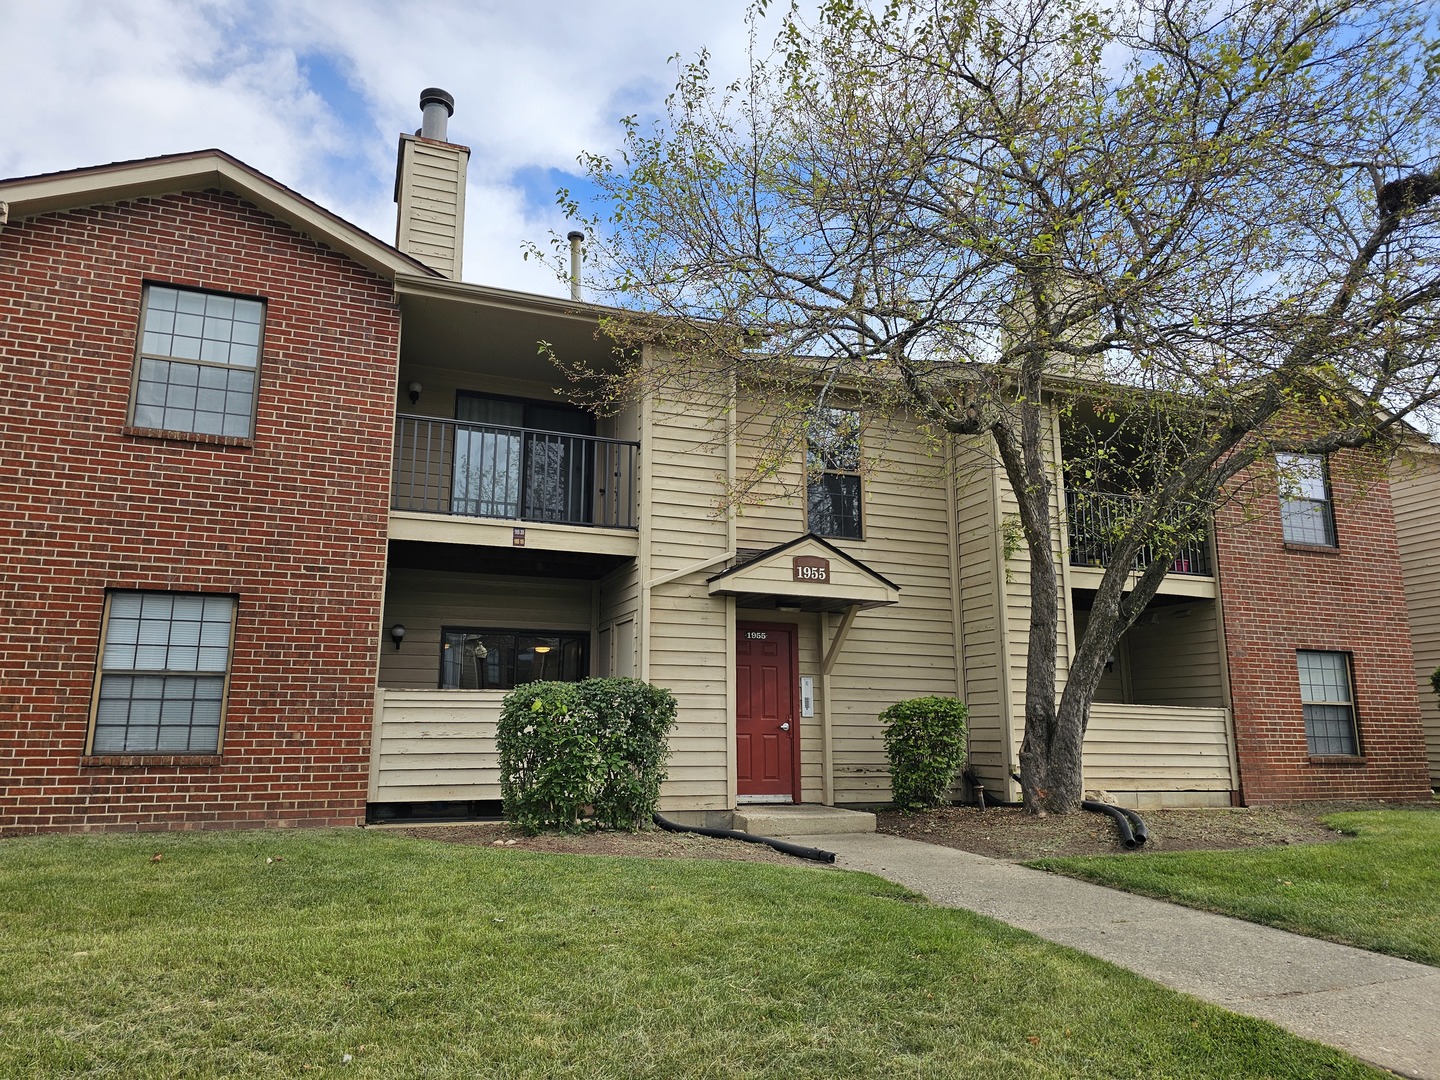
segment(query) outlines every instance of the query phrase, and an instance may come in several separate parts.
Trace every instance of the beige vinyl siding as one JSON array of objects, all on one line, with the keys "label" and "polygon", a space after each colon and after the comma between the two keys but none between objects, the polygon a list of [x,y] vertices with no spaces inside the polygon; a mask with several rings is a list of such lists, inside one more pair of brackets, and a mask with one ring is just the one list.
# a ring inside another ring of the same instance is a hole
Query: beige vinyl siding
[{"label": "beige vinyl siding", "polygon": [[1440,664],[1440,559],[1436,553],[1440,546],[1440,453],[1430,449],[1402,458],[1392,472],[1390,487],[1415,660],[1415,669],[1432,786],[1440,786],[1440,699],[1430,685],[1430,675]]},{"label": "beige vinyl siding", "polygon": [[632,564],[614,571],[600,582],[598,590],[598,619],[597,652],[592,669],[596,676],[638,678],[637,660],[640,611],[640,575],[638,567]]},{"label": "beige vinyl siding", "polygon": [[1003,684],[1002,644],[1000,630],[1002,616],[999,562],[1000,529],[996,514],[997,502],[998,468],[979,439],[961,441],[956,450],[956,534],[959,553],[965,702],[969,713],[969,760],[984,783],[993,791],[1002,790],[1011,765],[1004,712],[1008,687]]},{"label": "beige vinyl siding", "polygon": [[[769,549],[793,539],[805,531],[803,447],[798,447],[781,467],[750,487],[744,501],[735,511],[736,543],[739,548],[757,550]],[[771,415],[742,406],[739,415],[736,450],[736,483],[744,484],[754,474],[760,458],[769,451],[763,447],[771,421]]]},{"label": "beige vinyl siding", "polygon": [[[724,504],[727,458],[723,424],[675,402],[648,405],[643,448],[648,489],[643,496],[648,516],[642,532],[643,607],[648,625],[641,639],[643,677],[675,693],[679,720],[670,741],[669,778],[662,790],[661,808],[724,809],[731,807],[729,764],[733,756],[731,718],[727,715],[731,672],[730,626],[724,599],[709,597],[705,580],[722,569],[728,541],[727,526],[720,509]],[[713,569],[693,572],[671,581],[649,585],[671,573],[716,559]]]},{"label": "beige vinyl siding", "polygon": [[[913,417],[895,417],[886,447],[866,478],[864,492],[864,541],[836,540],[834,544],[901,588],[898,604],[863,611],[857,616],[831,674],[829,707],[835,803],[887,802],[891,793],[879,714],[898,701],[922,695],[957,696],[953,607],[951,590],[949,501],[946,493],[943,461],[915,431]],[[828,638],[840,616],[833,616]]]},{"label": "beige vinyl siding", "polygon": [[381,649],[379,685],[385,688],[437,688],[439,681],[442,625],[578,631],[592,631],[593,583],[581,581],[511,577],[396,568],[388,574],[383,628],[399,622],[406,626],[407,633],[399,651],[389,643],[388,636]]},{"label": "beige vinyl siding", "polygon": [[374,743],[375,751],[369,800],[373,802],[406,802],[500,799],[498,760],[494,739],[504,691],[414,690],[381,689],[377,691],[377,721]]},{"label": "beige vinyl siding", "polygon": [[402,136],[399,187],[397,192],[398,214],[396,247],[453,280],[461,278],[464,237],[464,201],[469,151],[462,147],[419,140],[411,136]]},{"label": "beige vinyl siding", "polygon": [[1142,806],[1175,805],[1227,805],[1233,783],[1228,745],[1228,719],[1227,710],[1096,703],[1092,705],[1083,758],[1084,778],[1087,789],[1102,789],[1116,795],[1123,794]]},{"label": "beige vinyl siding", "polygon": [[1224,705],[1217,605],[1213,600],[1198,600],[1192,604],[1170,605],[1154,609],[1154,621],[1142,627],[1134,627],[1126,634],[1132,701],[1142,704],[1206,708],[1218,708]]},{"label": "beige vinyl siding", "polygon": [[[1218,613],[1215,601],[1199,599],[1187,604],[1156,606],[1141,617],[1145,621],[1131,628],[1120,640],[1113,670],[1103,675],[1095,696],[1097,702],[1206,708],[1218,708],[1224,705]],[[1074,614],[1076,639],[1084,633],[1088,613],[1081,609]]]}]

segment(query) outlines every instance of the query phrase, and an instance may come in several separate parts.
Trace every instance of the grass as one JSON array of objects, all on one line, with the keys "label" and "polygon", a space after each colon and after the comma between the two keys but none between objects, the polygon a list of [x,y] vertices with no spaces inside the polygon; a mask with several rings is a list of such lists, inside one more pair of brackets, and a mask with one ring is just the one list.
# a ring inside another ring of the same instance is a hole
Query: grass
[{"label": "grass", "polygon": [[1430,964],[1440,966],[1440,813],[1429,809],[1338,813],[1321,820],[1353,837],[1338,843],[1225,851],[1205,851],[1037,860],[1029,865],[1125,890]]},{"label": "grass", "polygon": [[1102,963],[968,913],[935,908],[879,878],[801,867],[545,855],[448,844],[357,831],[33,838],[0,841],[0,1076],[709,1077],[1353,1077],[1382,1075],[1341,1054],[1174,993]]}]

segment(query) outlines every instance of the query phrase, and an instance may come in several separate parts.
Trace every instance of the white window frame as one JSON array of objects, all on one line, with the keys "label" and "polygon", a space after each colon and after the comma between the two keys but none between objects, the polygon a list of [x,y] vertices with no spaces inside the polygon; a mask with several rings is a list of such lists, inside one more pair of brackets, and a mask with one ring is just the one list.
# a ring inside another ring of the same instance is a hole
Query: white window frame
[{"label": "white window frame", "polygon": [[[253,439],[258,405],[267,312],[264,299],[153,282],[144,285],[129,408],[129,424],[140,431],[160,431],[203,438]],[[250,398],[248,411],[229,410],[230,396],[246,394]],[[201,423],[200,416],[219,416],[219,431]],[[154,301],[175,296],[176,309],[165,309]],[[204,310],[179,311],[179,303]],[[189,413],[187,423],[169,422]],[[183,376],[193,371],[193,388]],[[215,405],[218,396],[219,408],[201,408],[201,404]],[[159,389],[163,401],[151,400]],[[238,384],[248,379],[248,391]],[[180,326],[182,319],[193,325]]]},{"label": "white window frame", "polygon": [[[1280,501],[1282,532],[1286,543],[1326,547],[1337,547],[1332,495],[1328,474],[1328,464],[1324,455],[1280,453],[1276,455],[1277,481]],[[1320,539],[1314,535],[1318,520]]]},{"label": "white window frame", "polygon": [[[1357,712],[1355,702],[1352,655],[1348,653],[1335,650],[1302,650],[1297,650],[1297,670],[1305,729],[1307,752],[1311,757],[1361,757]],[[1327,664],[1338,663],[1343,682],[1343,697],[1307,697],[1307,679],[1305,674],[1308,657],[1325,657]],[[1344,710],[1348,723],[1348,736],[1338,736],[1331,732],[1317,734],[1312,726],[1320,723],[1334,724],[1334,716],[1320,716],[1318,710]],[[1347,744],[1337,749],[1331,747],[1316,749],[1316,742],[1322,739],[1330,742],[1338,739]]]},{"label": "white window frame", "polygon": [[[106,596],[85,752],[87,756],[136,755],[187,756],[219,754],[223,748],[239,601],[233,594],[146,590],[110,590]],[[162,734],[168,727],[172,733],[183,728],[188,732],[184,745],[166,744]],[[215,714],[215,724],[194,722],[197,704]],[[183,600],[186,616],[198,610],[201,618],[175,618],[175,601]],[[213,738],[196,743],[197,731],[208,733],[213,727]],[[189,719],[182,725],[177,718],[188,702]],[[141,733],[154,726],[152,746]],[[111,734],[117,728],[122,735],[117,745]],[[168,612],[162,621],[158,610],[168,607]],[[113,717],[124,709],[123,722]]]}]

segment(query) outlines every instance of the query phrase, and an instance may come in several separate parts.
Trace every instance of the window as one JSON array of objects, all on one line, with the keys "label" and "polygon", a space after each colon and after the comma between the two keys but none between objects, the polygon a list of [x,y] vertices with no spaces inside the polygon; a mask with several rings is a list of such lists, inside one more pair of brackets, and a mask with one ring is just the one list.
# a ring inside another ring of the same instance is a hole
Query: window
[{"label": "window", "polygon": [[442,628],[441,689],[512,689],[516,686],[535,681],[579,681],[588,675],[588,633],[574,633],[487,628]]},{"label": "window", "polygon": [[1281,507],[1282,526],[1285,542],[1335,547],[1336,539],[1324,458],[1318,455],[1278,454],[1276,458]]},{"label": "window", "polygon": [[151,285],[146,287],[132,421],[134,427],[246,438],[252,435],[257,373],[261,349],[264,304],[257,300]]},{"label": "window", "polygon": [[821,406],[811,413],[806,425],[807,447],[806,461],[808,526],[810,532],[820,536],[856,539],[862,538],[862,492],[860,470],[860,422],[858,412]]},{"label": "window", "polygon": [[212,754],[219,752],[236,599],[228,596],[154,592],[117,592],[109,594],[90,749],[91,754],[133,753]]},{"label": "window", "polygon": [[1308,750],[1311,756],[1358,756],[1358,747],[1350,672],[1349,657],[1347,653],[1303,650],[1297,653],[1299,675]]}]

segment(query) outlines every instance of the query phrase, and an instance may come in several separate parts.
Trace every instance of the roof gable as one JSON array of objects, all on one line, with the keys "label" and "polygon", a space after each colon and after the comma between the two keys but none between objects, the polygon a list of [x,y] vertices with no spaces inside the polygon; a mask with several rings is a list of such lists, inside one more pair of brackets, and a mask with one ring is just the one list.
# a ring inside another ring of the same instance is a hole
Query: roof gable
[{"label": "roof gable", "polygon": [[900,590],[898,586],[826,540],[812,534],[807,534],[763,552],[747,562],[729,569],[709,579],[709,595],[735,595],[740,606],[761,606],[766,600],[796,604],[804,610],[835,611],[851,607],[862,609],[898,603]]},{"label": "roof gable", "polygon": [[219,150],[213,149],[0,181],[0,202],[7,203],[10,222],[31,216],[182,191],[219,189],[231,192],[315,240],[342,253],[387,278],[403,273],[434,276],[434,271],[289,188]]}]

